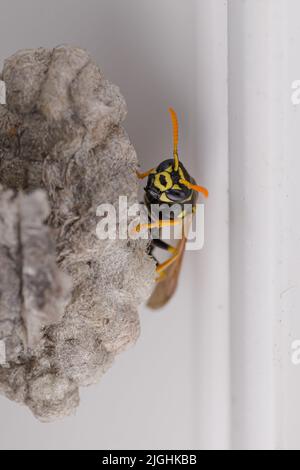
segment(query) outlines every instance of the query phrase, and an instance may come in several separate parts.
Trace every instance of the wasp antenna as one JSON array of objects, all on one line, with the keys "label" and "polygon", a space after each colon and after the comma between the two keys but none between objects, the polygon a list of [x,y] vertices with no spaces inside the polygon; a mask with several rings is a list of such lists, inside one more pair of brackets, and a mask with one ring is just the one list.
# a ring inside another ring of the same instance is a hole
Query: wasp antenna
[{"label": "wasp antenna", "polygon": [[184,179],[180,179],[180,183],[197,192],[201,193],[207,198],[209,195],[209,193],[207,189],[201,186],[195,185]]},{"label": "wasp antenna", "polygon": [[176,113],[173,108],[169,108],[169,111],[171,116],[173,128],[173,146],[174,166],[174,171],[178,171],[179,166],[178,147],[178,121]]}]

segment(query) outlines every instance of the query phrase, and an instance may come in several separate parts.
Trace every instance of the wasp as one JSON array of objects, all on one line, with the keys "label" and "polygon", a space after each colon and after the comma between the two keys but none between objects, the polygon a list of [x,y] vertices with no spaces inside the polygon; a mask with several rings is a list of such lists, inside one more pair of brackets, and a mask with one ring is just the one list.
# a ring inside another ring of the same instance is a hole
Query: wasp
[{"label": "wasp", "polygon": [[[172,227],[176,225],[183,225],[196,212],[196,202],[198,197],[198,193],[202,193],[206,197],[208,197],[208,189],[197,185],[195,180],[190,175],[179,159],[178,152],[178,119],[175,110],[169,107],[172,122],[173,132],[173,158],[162,161],[158,166],[143,173],[137,172],[138,179],[148,178],[145,188],[144,203],[148,211],[150,221],[146,224],[140,224],[135,228],[138,232],[143,229],[152,229],[156,228],[160,230],[164,227]],[[160,238],[152,238],[149,249],[149,253],[156,260],[157,284],[148,302],[149,306],[154,309],[159,308],[166,304],[175,292],[177,285],[187,238],[182,229],[182,235],[179,242],[175,247]],[[166,250],[171,256],[165,261],[161,263],[153,256],[153,250],[156,247]],[[153,217],[153,207],[159,207],[159,215]],[[160,209],[164,207],[169,210]]]}]

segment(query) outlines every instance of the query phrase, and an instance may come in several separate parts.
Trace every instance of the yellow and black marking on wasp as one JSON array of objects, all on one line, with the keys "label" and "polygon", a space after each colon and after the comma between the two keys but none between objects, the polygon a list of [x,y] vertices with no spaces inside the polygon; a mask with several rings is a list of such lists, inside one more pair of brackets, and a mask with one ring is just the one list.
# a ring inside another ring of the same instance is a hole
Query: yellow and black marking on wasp
[{"label": "yellow and black marking on wasp", "polygon": [[[149,214],[149,223],[140,225],[135,229],[138,231],[145,229],[162,228],[168,226],[183,225],[184,221],[192,216],[196,209],[196,204],[198,193],[202,193],[206,197],[208,197],[208,192],[206,188],[197,185],[195,181],[189,174],[179,159],[178,152],[178,120],[174,110],[170,107],[170,111],[173,127],[173,158],[165,160],[156,167],[144,173],[137,173],[137,176],[141,179],[148,177],[145,193],[144,201]],[[172,296],[176,288],[186,242],[186,237],[183,235],[176,248],[160,239],[151,239],[150,254],[152,254],[153,249],[157,247],[167,250],[170,254],[170,258],[162,263],[157,262],[157,266],[156,270],[158,275],[157,279],[158,283],[148,303],[151,308],[158,308],[164,305]],[[173,213],[173,217],[170,219],[170,210],[166,211],[166,217],[164,217],[164,210],[160,211],[159,219],[153,221],[150,217],[154,205],[164,205],[169,208],[177,206]]]}]

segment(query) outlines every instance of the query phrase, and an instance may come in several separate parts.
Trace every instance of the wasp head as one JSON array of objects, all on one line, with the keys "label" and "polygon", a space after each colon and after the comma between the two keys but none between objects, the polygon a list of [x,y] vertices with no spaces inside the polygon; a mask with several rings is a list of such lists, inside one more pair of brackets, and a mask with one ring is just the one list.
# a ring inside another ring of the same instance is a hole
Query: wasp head
[{"label": "wasp head", "polygon": [[147,186],[145,188],[147,202],[153,204],[161,203],[174,204],[195,203],[197,197],[197,193],[201,192],[206,198],[208,195],[208,191],[204,188],[196,185],[194,179],[192,178],[179,160],[178,153],[178,122],[176,114],[174,110],[170,107],[169,111],[170,111],[173,127],[173,159],[164,160],[157,168],[146,173],[148,176]]}]

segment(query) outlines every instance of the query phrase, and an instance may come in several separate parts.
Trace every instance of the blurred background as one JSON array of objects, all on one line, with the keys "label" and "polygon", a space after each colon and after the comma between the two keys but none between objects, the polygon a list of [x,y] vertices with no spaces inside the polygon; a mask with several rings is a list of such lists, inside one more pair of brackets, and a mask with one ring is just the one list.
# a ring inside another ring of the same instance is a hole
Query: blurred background
[{"label": "blurred background", "polygon": [[203,250],[186,254],[178,291],[167,307],[155,313],[141,306],[141,336],[136,346],[120,356],[98,385],[81,390],[81,405],[74,417],[53,424],[39,424],[27,410],[0,396],[0,449],[157,449],[300,448],[300,435],[297,429],[300,412],[297,400],[300,389],[300,371],[290,360],[292,339],[300,339],[299,304],[299,224],[297,220],[299,195],[297,180],[299,112],[290,102],[291,82],[300,78],[300,61],[297,55],[300,32],[297,23],[300,7],[298,0],[184,0],[0,0],[0,62],[21,48],[53,47],[65,43],[88,49],[106,77],[120,87],[129,108],[125,125],[144,171],[172,153],[171,127],[167,110],[170,105],[177,110],[180,123],[180,157],[199,183],[209,188],[210,196],[205,208],[205,246]]}]

